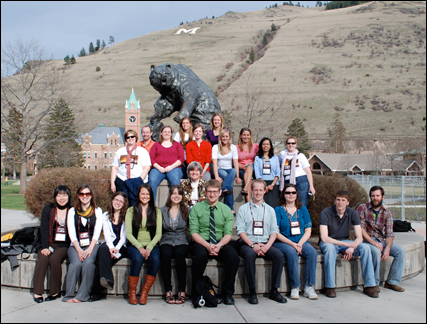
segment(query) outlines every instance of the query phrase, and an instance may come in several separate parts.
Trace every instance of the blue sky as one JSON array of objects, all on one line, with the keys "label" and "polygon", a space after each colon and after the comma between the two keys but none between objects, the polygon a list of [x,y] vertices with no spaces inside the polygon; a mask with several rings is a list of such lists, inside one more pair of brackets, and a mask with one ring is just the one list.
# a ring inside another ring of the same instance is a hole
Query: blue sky
[{"label": "blue sky", "polygon": [[[83,46],[88,51],[89,44],[92,40],[95,46],[96,39],[104,40],[108,44],[109,36],[113,36],[116,43],[160,30],[173,28],[179,26],[180,22],[192,21],[207,17],[218,17],[229,11],[241,12],[258,10],[277,3],[281,5],[284,1],[179,1],[143,1],[135,2],[129,1],[113,2],[105,1],[101,2],[93,1],[1,1],[1,42],[14,41],[18,35],[25,41],[36,40],[42,45],[48,58],[62,59],[67,55],[77,56]],[[300,1],[301,5],[313,7],[316,1]],[[293,1],[294,5],[299,1]]]}]

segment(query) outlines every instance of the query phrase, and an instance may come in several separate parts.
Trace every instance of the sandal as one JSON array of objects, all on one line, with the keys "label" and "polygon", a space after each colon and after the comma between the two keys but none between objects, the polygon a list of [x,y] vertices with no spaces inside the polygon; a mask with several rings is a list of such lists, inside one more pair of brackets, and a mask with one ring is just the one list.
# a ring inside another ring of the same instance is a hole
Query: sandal
[{"label": "sandal", "polygon": [[175,298],[174,297],[172,292],[170,291],[166,293],[166,302],[169,304],[175,304],[176,302]]},{"label": "sandal", "polygon": [[185,292],[181,292],[181,290],[178,294],[178,295],[177,299],[176,304],[181,304],[185,303],[185,297],[186,299]]},{"label": "sandal", "polygon": [[243,196],[247,196],[248,195],[248,191],[246,190],[242,190],[241,193]]}]

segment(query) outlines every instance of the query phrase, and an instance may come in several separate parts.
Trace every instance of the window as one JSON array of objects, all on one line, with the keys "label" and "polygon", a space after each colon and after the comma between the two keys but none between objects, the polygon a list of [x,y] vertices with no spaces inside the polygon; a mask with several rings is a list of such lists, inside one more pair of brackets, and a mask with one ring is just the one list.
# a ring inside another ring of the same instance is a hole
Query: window
[{"label": "window", "polygon": [[94,170],[97,170],[97,165],[95,165],[94,168]]},{"label": "window", "polygon": [[117,145],[117,140],[114,140],[114,145]]},{"label": "window", "polygon": [[90,170],[90,164],[88,164],[87,167],[88,170]]},{"label": "window", "polygon": [[95,151],[94,154],[94,158],[97,159],[97,151]]},{"label": "window", "polygon": [[89,140],[87,139],[85,139],[85,144],[88,145],[89,144]]},{"label": "window", "polygon": [[104,152],[104,158],[107,159],[107,152]]},{"label": "window", "polygon": [[90,158],[90,151],[88,151],[87,154],[87,158]]},{"label": "window", "polygon": [[104,169],[107,169],[107,165],[104,165]]},{"label": "window", "polygon": [[84,166],[85,170],[87,167],[85,164]]},{"label": "window", "polygon": [[86,158],[86,152],[84,150],[83,155],[83,157]]},{"label": "window", "polygon": [[113,145],[113,140],[111,140],[110,143],[110,145]]},{"label": "window", "polygon": [[112,158],[112,152],[110,152],[110,158]]}]

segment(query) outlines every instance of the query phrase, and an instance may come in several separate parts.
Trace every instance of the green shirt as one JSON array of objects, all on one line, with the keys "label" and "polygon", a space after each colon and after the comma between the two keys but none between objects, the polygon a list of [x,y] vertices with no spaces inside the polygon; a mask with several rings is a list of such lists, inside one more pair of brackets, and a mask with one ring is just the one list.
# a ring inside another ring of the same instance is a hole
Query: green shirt
[{"label": "green shirt", "polygon": [[126,235],[129,242],[138,249],[144,247],[147,249],[152,250],[159,241],[162,235],[162,215],[160,209],[156,208],[156,233],[153,239],[150,238],[150,233],[146,227],[147,218],[142,218],[142,222],[138,232],[138,237],[136,238],[133,236],[132,231],[133,211],[133,207],[129,207],[127,211],[125,219]]},{"label": "green shirt", "polygon": [[[209,228],[210,222],[210,206],[207,200],[198,203],[192,207],[189,217],[189,229],[190,235],[196,233],[200,235],[201,237],[207,241],[209,241],[210,232]],[[226,235],[233,235],[233,228],[234,218],[230,208],[223,203],[219,202],[215,205],[214,214],[215,224],[216,238],[218,242]]]}]

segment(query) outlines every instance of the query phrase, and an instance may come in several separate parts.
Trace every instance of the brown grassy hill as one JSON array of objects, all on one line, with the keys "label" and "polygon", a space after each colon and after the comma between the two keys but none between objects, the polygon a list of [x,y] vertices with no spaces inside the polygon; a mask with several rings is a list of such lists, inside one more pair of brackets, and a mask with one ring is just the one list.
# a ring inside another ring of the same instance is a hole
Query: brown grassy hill
[{"label": "brown grassy hill", "polygon": [[[195,35],[174,35],[178,28],[160,31],[125,41],[105,49],[94,55],[77,58],[77,64],[66,70],[75,98],[72,107],[82,122],[79,131],[88,131],[100,123],[110,126],[124,126],[123,107],[133,87],[142,109],[142,124],[153,112],[153,104],[159,95],[149,84],[150,65],[157,65],[165,63],[186,64],[215,91],[227,84],[232,84],[218,96],[223,109],[231,109],[229,98],[235,98],[234,104],[243,100],[248,76],[251,83],[271,97],[283,95],[286,100],[282,108],[284,125],[296,117],[303,119],[310,137],[314,139],[324,139],[329,125],[335,112],[339,110],[349,135],[370,138],[396,138],[426,135],[421,129],[426,106],[426,15],[426,3],[421,1],[403,2],[380,1],[343,9],[325,11],[321,8],[305,8],[282,6],[276,8],[240,13],[229,12],[216,19],[204,19],[181,26],[185,28],[201,27]],[[247,58],[245,50],[255,46],[273,23],[279,28],[263,57],[250,66],[239,79],[238,75]],[[99,73],[95,71],[97,65],[102,69]],[[277,139],[282,139],[282,133],[277,133]],[[57,61],[58,67],[62,66],[63,61]]]}]

